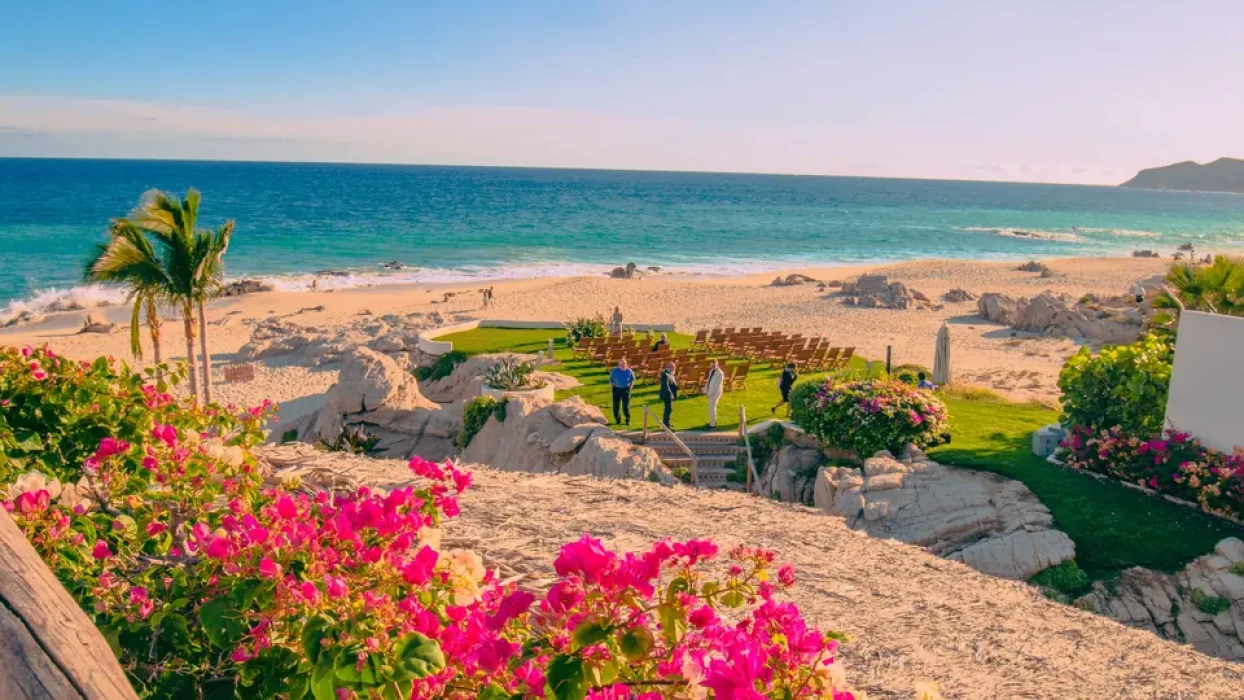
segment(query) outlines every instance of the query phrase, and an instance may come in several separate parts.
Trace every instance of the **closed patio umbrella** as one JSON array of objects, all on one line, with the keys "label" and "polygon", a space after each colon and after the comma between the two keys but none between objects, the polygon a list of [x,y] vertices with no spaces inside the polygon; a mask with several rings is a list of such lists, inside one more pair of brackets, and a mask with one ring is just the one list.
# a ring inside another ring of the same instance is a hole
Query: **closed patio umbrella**
[{"label": "closed patio umbrella", "polygon": [[933,382],[940,387],[950,384],[952,380],[949,331],[945,322],[940,329],[937,336],[933,374]]}]

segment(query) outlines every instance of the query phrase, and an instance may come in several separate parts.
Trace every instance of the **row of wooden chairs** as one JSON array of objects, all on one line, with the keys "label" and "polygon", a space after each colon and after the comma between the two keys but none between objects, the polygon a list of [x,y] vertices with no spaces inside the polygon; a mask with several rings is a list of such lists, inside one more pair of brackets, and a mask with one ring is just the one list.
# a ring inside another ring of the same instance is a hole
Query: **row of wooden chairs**
[{"label": "row of wooden chairs", "polygon": [[707,329],[698,331],[691,347],[705,349],[711,352],[727,354],[731,357],[755,363],[767,363],[774,366],[795,360],[802,369],[809,371],[832,371],[845,368],[854,355],[855,347],[833,347],[826,338],[806,338],[801,334],[786,334],[779,332],[765,332],[762,327],[736,329],[732,328]]},{"label": "row of wooden chairs", "polygon": [[[616,364],[621,359],[627,359],[640,383],[657,382],[664,366],[670,362],[675,363],[680,386],[685,394],[701,394],[705,387],[713,353],[701,346],[676,350],[666,346],[654,351],[646,339],[635,340],[624,337],[582,338],[572,347],[572,358],[591,361],[608,367]],[[728,391],[746,389],[746,381],[753,363],[749,359],[735,364],[728,364],[728,358],[718,358],[723,372],[723,390]]]}]

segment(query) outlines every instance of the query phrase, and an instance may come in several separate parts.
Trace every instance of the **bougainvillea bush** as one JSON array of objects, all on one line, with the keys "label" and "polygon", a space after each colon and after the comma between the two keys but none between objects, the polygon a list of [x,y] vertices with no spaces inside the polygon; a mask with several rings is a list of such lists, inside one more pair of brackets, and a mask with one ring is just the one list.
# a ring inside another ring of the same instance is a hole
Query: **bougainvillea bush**
[{"label": "bougainvillea bush", "polygon": [[869,457],[881,450],[887,449],[897,454],[906,444],[913,443],[922,448],[940,444],[947,430],[948,414],[944,403],[932,393],[897,380],[875,379],[840,381],[831,378],[824,381],[798,385],[792,395],[792,417],[798,425],[819,439],[823,445],[853,451],[861,458]]},{"label": "bougainvillea bush", "polygon": [[292,485],[266,487],[252,452],[271,409],[195,409],[142,382],[124,366],[106,359],[89,365],[63,360],[44,350],[0,350],[0,442],[7,456],[0,501],[110,642],[138,691],[152,697],[413,698],[721,698],[853,698],[843,679],[835,636],[810,627],[780,592],[794,584],[794,572],[766,551],[738,546],[723,555],[711,541],[658,542],[645,552],[614,553],[589,536],[564,546],[553,564],[557,576],[550,589],[539,595],[498,581],[474,552],[441,547],[441,525],[458,514],[458,498],[472,478],[452,465],[411,460],[412,485],[387,491],[367,488],[330,492]]},{"label": "bougainvillea bush", "polygon": [[1244,450],[1237,448],[1234,454],[1226,454],[1206,447],[1198,440],[1185,433],[1169,430],[1147,437],[1128,436],[1119,426],[1111,429],[1096,431],[1085,428],[1074,428],[1063,444],[1065,464],[1070,467],[1102,474],[1198,503],[1207,511],[1244,520]]}]

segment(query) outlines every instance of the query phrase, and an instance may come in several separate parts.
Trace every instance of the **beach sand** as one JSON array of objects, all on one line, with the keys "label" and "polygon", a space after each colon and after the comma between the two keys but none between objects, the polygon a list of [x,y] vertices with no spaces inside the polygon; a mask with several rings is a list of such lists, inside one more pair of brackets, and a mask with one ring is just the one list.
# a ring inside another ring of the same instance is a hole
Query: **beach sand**
[{"label": "beach sand", "polygon": [[[279,316],[306,326],[327,329],[357,320],[365,311],[375,315],[438,311],[451,320],[493,319],[562,321],[621,308],[626,323],[673,323],[684,333],[717,326],[760,326],[773,330],[826,336],[839,346],[855,346],[865,358],[883,361],[889,346],[893,363],[932,366],[936,331],[946,322],[951,330],[955,381],[989,387],[1014,399],[1053,402],[1058,398],[1057,375],[1066,357],[1078,348],[1072,340],[1026,337],[978,318],[975,302],[948,304],[941,311],[874,309],[847,306],[813,286],[769,287],[773,277],[798,272],[822,280],[849,280],[865,273],[883,273],[938,302],[943,292],[958,287],[974,293],[997,292],[1029,297],[1046,290],[1078,296],[1089,292],[1114,296],[1126,293],[1133,282],[1164,273],[1167,264],[1160,260],[1125,258],[1075,258],[1044,261],[1057,273],[1050,278],[1016,270],[1016,263],[929,260],[895,264],[785,270],[743,277],[682,277],[659,275],[631,281],[601,277],[553,278],[442,285],[404,285],[320,292],[270,292],[220,300],[208,309],[211,350],[216,368],[233,360],[233,354],[249,340],[252,327],[242,321]],[[285,404],[284,419],[315,409],[319,398],[336,379],[337,367],[307,368],[276,359],[259,363],[254,383],[223,385],[217,370],[216,399],[243,405],[269,398]],[[106,354],[129,358],[129,335],[122,324],[112,335],[78,334],[85,311],[54,316],[43,323],[0,331],[0,344],[47,344],[60,353],[84,359]],[[185,344],[181,321],[169,318],[163,326],[165,359],[185,358]],[[92,310],[93,317],[129,322],[127,310]],[[495,287],[494,307],[484,311],[479,288]],[[459,293],[441,304],[445,292]]]}]

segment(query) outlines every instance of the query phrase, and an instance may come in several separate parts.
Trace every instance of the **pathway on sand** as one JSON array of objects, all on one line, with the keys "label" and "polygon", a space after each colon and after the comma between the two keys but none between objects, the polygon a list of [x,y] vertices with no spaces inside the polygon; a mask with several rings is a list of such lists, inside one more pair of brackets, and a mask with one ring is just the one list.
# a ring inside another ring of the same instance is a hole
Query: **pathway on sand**
[{"label": "pathway on sand", "polygon": [[[662,537],[712,537],[724,544],[743,542],[770,548],[797,567],[800,579],[793,596],[809,618],[823,627],[845,631],[855,639],[843,651],[851,682],[874,698],[911,698],[915,681],[938,681],[947,698],[1163,698],[1168,697],[1239,698],[1244,684],[1244,665],[1220,661],[1098,616],[1046,600],[1030,586],[986,576],[956,562],[942,560],[915,547],[851,532],[840,522],[801,507],[775,503],[744,494],[647,483],[529,475],[475,467],[476,485],[462,498],[463,514],[447,525],[447,545],[472,547],[505,572],[519,571],[546,574],[560,545],[590,531],[615,548],[641,548]],[[393,485],[409,479],[403,463],[323,453],[315,459],[374,485]]]}]

